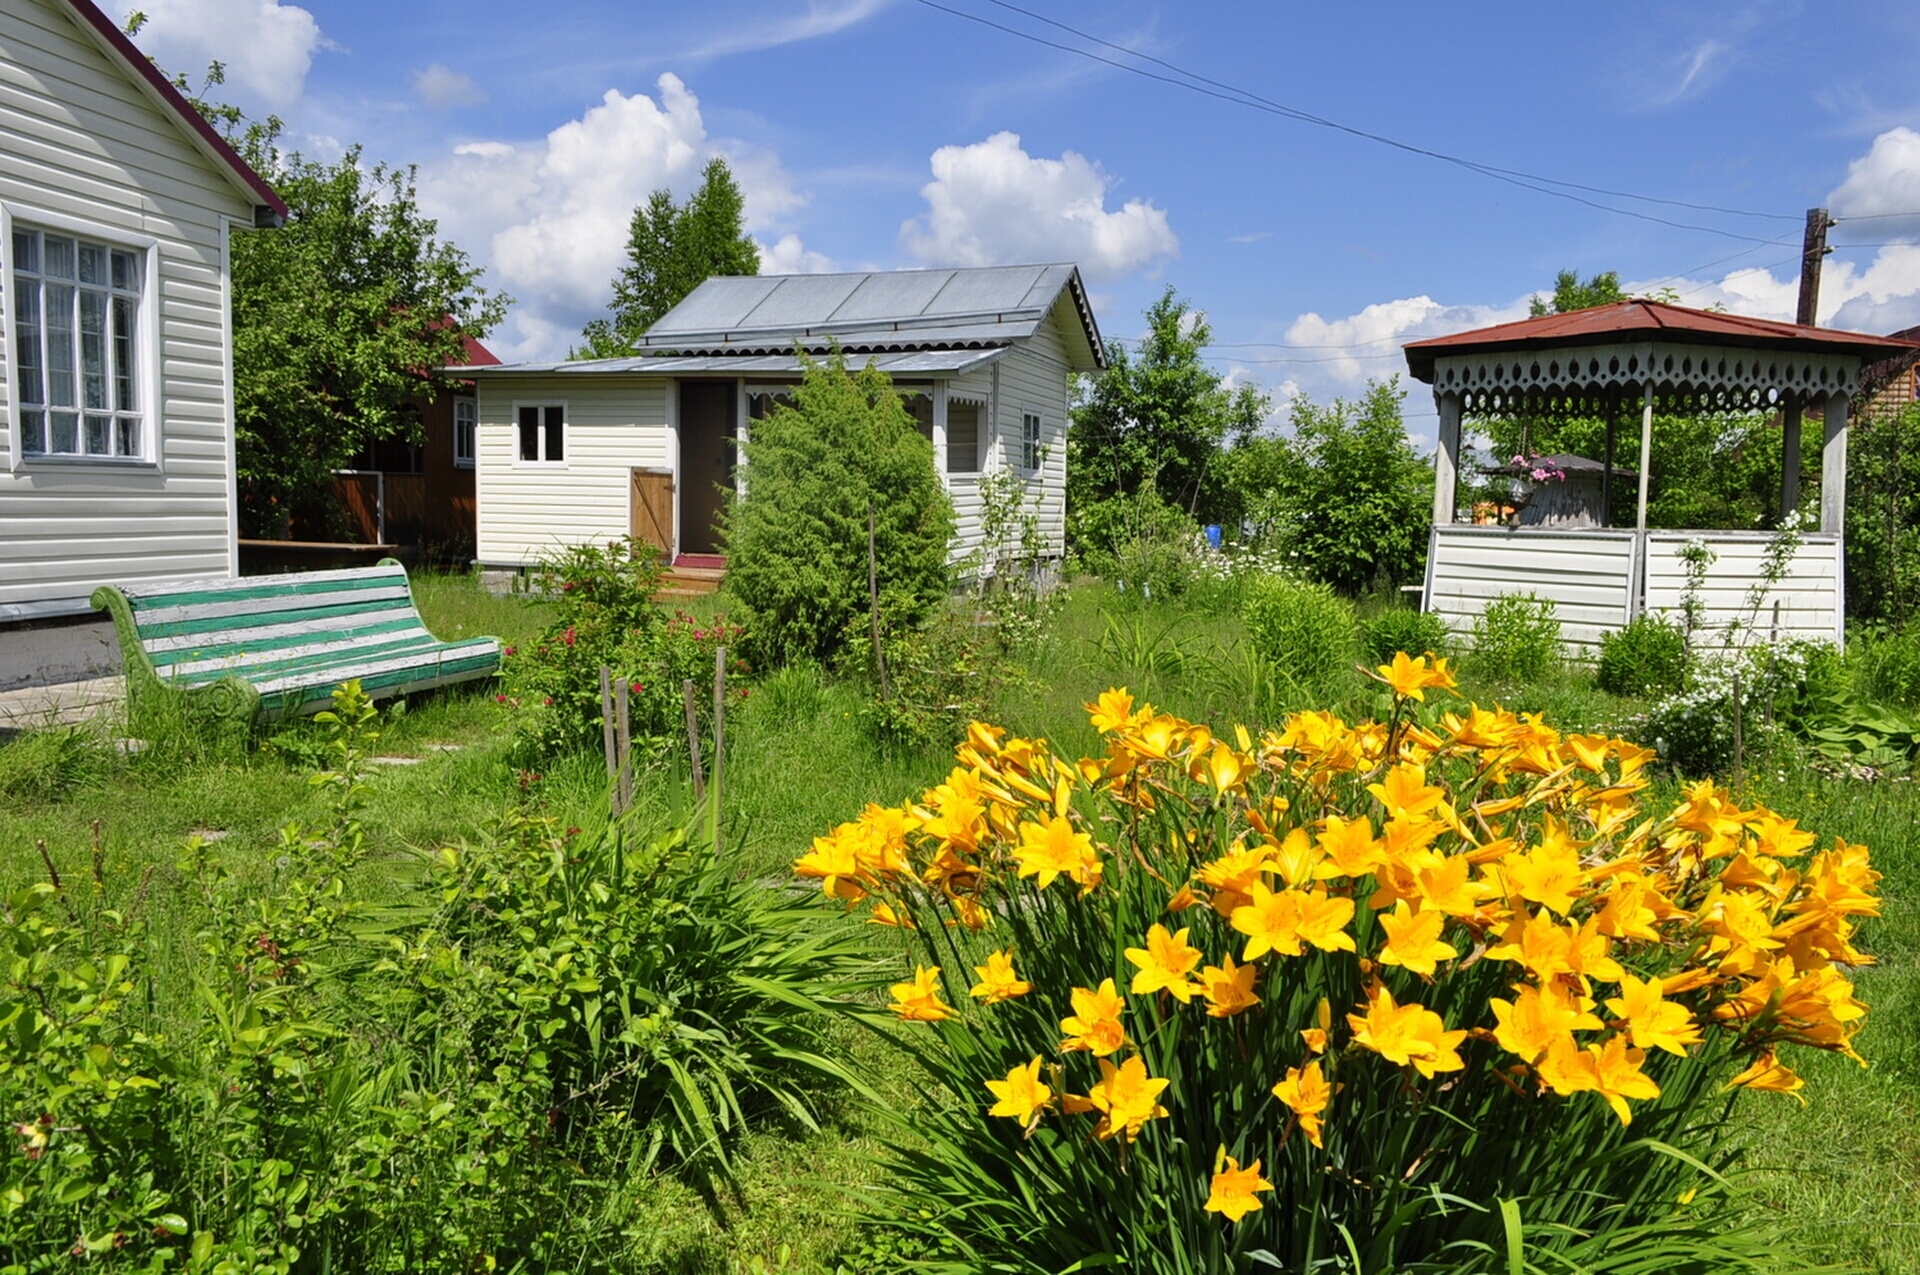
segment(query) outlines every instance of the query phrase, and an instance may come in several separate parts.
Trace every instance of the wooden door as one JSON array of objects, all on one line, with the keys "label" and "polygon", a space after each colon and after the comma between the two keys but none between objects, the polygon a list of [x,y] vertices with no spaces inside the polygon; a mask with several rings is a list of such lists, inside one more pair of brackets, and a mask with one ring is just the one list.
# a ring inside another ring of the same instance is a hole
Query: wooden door
[{"label": "wooden door", "polygon": [[635,468],[631,472],[630,533],[636,541],[651,544],[658,548],[664,558],[671,559],[673,550],[673,517],[674,481],[671,471]]}]

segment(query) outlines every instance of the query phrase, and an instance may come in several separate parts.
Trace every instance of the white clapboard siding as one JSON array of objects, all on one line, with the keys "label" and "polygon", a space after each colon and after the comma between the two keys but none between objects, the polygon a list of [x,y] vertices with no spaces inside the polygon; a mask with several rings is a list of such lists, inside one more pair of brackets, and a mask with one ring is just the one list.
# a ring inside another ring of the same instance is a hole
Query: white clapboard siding
[{"label": "white clapboard siding", "polygon": [[1687,565],[1679,553],[1689,540],[1702,540],[1715,555],[1700,589],[1704,628],[1709,632],[1724,631],[1731,625],[1753,623],[1762,634],[1838,643],[1843,641],[1843,562],[1839,535],[1806,533],[1780,584],[1766,592],[1756,613],[1749,592],[1760,582],[1770,534],[1760,532],[1649,532],[1646,553],[1645,603],[1647,611],[1680,615],[1685,594]]},{"label": "white clapboard siding", "polygon": [[1029,502],[1037,503],[1040,528],[1052,555],[1064,554],[1066,434],[1072,373],[1058,325],[1061,312],[1057,306],[1049,321],[1040,324],[1034,336],[1013,348],[1002,362],[997,430],[1001,463],[1015,467],[1022,461],[1023,415],[1031,413],[1041,418],[1041,442],[1045,452],[1042,469],[1027,482]]},{"label": "white clapboard siding", "polygon": [[[133,466],[25,460],[0,415],[0,620],[87,610],[90,591],[103,584],[143,587],[170,580],[234,572],[224,222],[251,225],[251,204],[184,134],[180,122],[158,107],[79,29],[65,8],[42,0],[8,0],[0,9],[0,200],[19,224],[50,215],[93,229],[104,240],[124,235],[157,242],[157,264],[146,279],[157,366],[143,364],[159,419],[151,424],[147,462]],[[0,348],[0,414],[12,392],[10,339]]]},{"label": "white clapboard siding", "polygon": [[1564,643],[1587,655],[1595,654],[1602,633],[1621,627],[1627,620],[1634,573],[1635,537],[1631,531],[1580,530],[1563,532],[1456,526],[1436,527],[1430,544],[1426,609],[1440,615],[1452,632],[1467,635],[1489,601],[1504,594],[1531,593],[1554,601]]},{"label": "white clapboard siding", "polygon": [[[673,467],[669,408],[672,380],[596,374],[530,375],[478,377],[477,502],[477,557],[488,565],[530,565],[566,546],[622,538],[630,533],[631,469]],[[565,404],[566,410],[565,462],[561,465],[527,465],[518,461],[515,404]]]}]

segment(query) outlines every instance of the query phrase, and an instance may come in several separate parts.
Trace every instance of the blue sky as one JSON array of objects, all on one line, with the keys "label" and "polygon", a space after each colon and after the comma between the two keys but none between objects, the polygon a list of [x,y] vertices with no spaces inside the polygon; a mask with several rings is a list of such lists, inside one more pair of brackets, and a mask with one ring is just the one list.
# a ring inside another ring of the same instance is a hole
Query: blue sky
[{"label": "blue sky", "polygon": [[[1920,323],[1920,4],[1360,5],[1028,0],[732,0],[728,3],[146,0],[141,45],[171,70],[227,63],[230,97],[253,112],[277,111],[296,144],[321,154],[358,141],[372,158],[418,165],[423,202],[517,305],[490,343],[504,358],[555,356],[604,305],[631,208],[659,185],[685,194],[713,153],[735,164],[767,270],[901,267],[1071,259],[1086,273],[1107,336],[1136,336],[1141,309],[1169,283],[1208,314],[1218,366],[1287,398],[1357,394],[1369,376],[1403,371],[1398,342],[1515,317],[1559,269],[1617,270],[1632,287],[1671,287],[1685,303],[1791,319],[1803,212],[1823,204],[1840,216],[1823,291],[1822,322],[1878,332]],[[1013,32],[1175,79],[1174,67],[1287,108],[1489,167],[1617,193],[1549,186],[1588,203],[1542,193],[1451,163],[1149,78]],[[1408,400],[1409,432],[1430,438],[1432,402],[1418,387]]]}]

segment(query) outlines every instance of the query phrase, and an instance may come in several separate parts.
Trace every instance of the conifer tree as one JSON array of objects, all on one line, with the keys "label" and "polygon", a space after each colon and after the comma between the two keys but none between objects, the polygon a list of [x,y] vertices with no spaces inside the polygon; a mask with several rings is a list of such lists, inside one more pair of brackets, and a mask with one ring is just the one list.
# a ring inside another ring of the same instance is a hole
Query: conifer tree
[{"label": "conifer tree", "polygon": [[760,267],[758,248],[743,230],[744,198],[724,158],[714,157],[705,168],[701,184],[684,205],[675,205],[669,190],[656,190],[634,211],[630,225],[626,263],[614,279],[611,316],[589,322],[583,333],[583,348],[576,353],[587,358],[619,357],[633,353],[641,336],[656,321],[709,276],[755,275]]}]

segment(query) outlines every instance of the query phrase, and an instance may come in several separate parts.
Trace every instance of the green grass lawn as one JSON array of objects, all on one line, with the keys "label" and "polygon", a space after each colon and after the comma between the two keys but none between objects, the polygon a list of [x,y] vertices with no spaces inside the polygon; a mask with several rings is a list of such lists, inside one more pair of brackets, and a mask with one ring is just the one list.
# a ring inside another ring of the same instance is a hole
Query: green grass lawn
[{"label": "green grass lawn", "polygon": [[[1862,927],[1863,943],[1881,962],[1859,975],[1860,994],[1873,1008],[1858,1045],[1873,1066],[1799,1052],[1808,1079],[1805,1107],[1779,1095],[1742,1095],[1736,1119],[1757,1204],[1800,1225],[1824,1259],[1887,1274],[1920,1270],[1920,858],[1914,841],[1920,798],[1913,783],[1831,780],[1798,769],[1757,775],[1752,794],[1821,833],[1868,843],[1884,876],[1885,916]],[[283,728],[277,745],[239,757],[206,759],[163,748],[125,757],[106,745],[106,732],[41,732],[0,746],[0,888],[12,890],[46,875],[40,845],[59,873],[85,880],[98,857],[110,893],[148,898],[160,982],[180,977],[195,921],[174,865],[189,835],[218,836],[217,853],[236,873],[270,874],[281,827],[320,818],[325,804],[300,756],[317,736],[311,724]],[[732,1189],[708,1200],[669,1177],[634,1185],[641,1207],[632,1239],[651,1269],[693,1275],[757,1271],[887,1270],[886,1239],[857,1232],[845,1193],[872,1182],[876,1131],[857,1102],[842,1101],[819,1133],[769,1125],[745,1140]],[[724,841],[743,876],[780,881],[811,838],[874,801],[896,803],[939,779],[953,763],[945,750],[878,745],[867,735],[857,683],[791,673],[759,688],[730,719]],[[1234,616],[1171,608],[1127,609],[1103,586],[1071,589],[1050,631],[1001,694],[995,718],[1017,733],[1049,736],[1069,755],[1096,743],[1081,706],[1109,685],[1124,684],[1171,711],[1219,726],[1276,720],[1289,698],[1245,652]],[[414,871],[418,852],[473,836],[521,795],[524,778],[508,754],[506,713],[487,686],[422,696],[404,712],[383,714],[379,754],[411,760],[375,768],[365,820],[375,842],[375,875]],[[491,597],[467,577],[420,575],[415,590],[428,625],[443,639],[490,632],[516,644],[539,629],[545,609],[524,599]],[[1636,706],[1595,692],[1577,669],[1499,696],[1567,728],[1618,725]],[[604,799],[599,757],[554,766],[540,782],[544,799],[561,813],[583,811]],[[666,813],[686,810],[684,773],[667,764],[639,777],[639,802]],[[896,1104],[914,1102],[911,1079],[897,1076]],[[1462,689],[1485,701],[1500,693],[1470,684]]]}]

